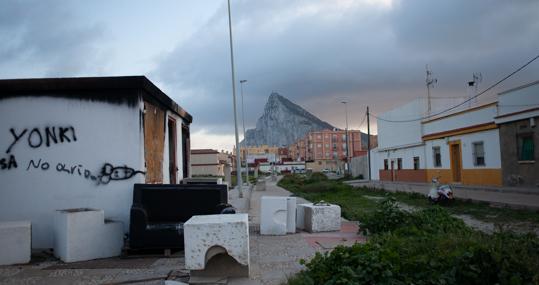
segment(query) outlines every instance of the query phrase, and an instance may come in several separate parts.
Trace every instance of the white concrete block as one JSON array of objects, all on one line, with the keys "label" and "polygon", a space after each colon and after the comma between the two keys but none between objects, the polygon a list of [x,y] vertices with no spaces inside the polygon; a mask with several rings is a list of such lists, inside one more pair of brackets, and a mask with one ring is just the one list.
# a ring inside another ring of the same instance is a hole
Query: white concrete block
[{"label": "white concrete block", "polygon": [[247,214],[243,214],[202,215],[194,216],[187,221],[184,225],[185,257],[185,265],[188,270],[204,270],[208,262],[213,257],[219,254],[224,253],[231,257],[239,264],[247,268],[247,277],[249,270],[250,263],[249,252],[249,239],[248,218]]},{"label": "white concrete block", "polygon": [[299,204],[297,205],[296,216],[296,225],[297,229],[304,230],[305,228],[305,206],[308,205],[312,205],[312,203],[307,203],[303,204]]},{"label": "white concrete block", "polygon": [[340,206],[330,204],[326,205],[322,205],[306,204],[304,209],[305,213],[305,229],[310,232],[318,232],[335,231],[339,231],[341,227],[341,210]]},{"label": "white concrete block", "polygon": [[27,263],[30,261],[31,255],[31,223],[28,221],[11,221],[9,222],[0,222],[0,265],[7,265]]},{"label": "white concrete block", "polygon": [[287,233],[295,233],[296,231],[296,198],[294,197],[287,197]]},{"label": "white concrete block", "polygon": [[123,245],[123,226],[121,222],[109,221],[105,221],[104,211],[95,209],[81,208],[83,209],[69,209],[56,211],[54,218],[54,254],[64,262],[72,262],[111,257],[120,255]]},{"label": "white concrete block", "polygon": [[287,232],[287,203],[287,197],[280,197],[265,196],[261,197],[260,230],[261,235],[285,235]]}]

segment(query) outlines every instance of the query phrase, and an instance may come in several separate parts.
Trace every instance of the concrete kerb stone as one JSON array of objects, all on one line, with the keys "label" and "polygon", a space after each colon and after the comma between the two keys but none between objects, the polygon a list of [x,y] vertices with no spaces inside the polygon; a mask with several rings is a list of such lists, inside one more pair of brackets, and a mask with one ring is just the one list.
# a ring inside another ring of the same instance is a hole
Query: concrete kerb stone
[{"label": "concrete kerb stone", "polygon": [[7,265],[29,263],[31,256],[31,221],[12,221],[10,222],[0,222],[0,265]]},{"label": "concrete kerb stone", "polygon": [[79,209],[69,209],[56,211],[54,218],[54,255],[65,262],[71,262],[119,256],[123,247],[123,226],[121,222],[110,221],[106,221],[104,215],[104,211],[95,209],[83,208]]},{"label": "concrete kerb stone", "polygon": [[341,228],[341,210],[340,206],[331,204],[325,205],[311,204],[307,204],[304,206],[305,228],[307,231],[312,233],[316,232],[339,231]]},{"label": "concrete kerb stone", "polygon": [[287,222],[288,218],[287,213],[288,205],[288,201],[287,197],[263,196],[260,202],[260,233],[263,235],[285,235],[287,232]]},{"label": "concrete kerb stone", "polygon": [[[248,214],[241,214],[206,215],[194,216],[187,221],[184,225],[185,253],[185,261],[186,269],[191,270],[193,276],[248,277],[250,263],[248,218]],[[233,266],[237,267],[232,271]]]}]

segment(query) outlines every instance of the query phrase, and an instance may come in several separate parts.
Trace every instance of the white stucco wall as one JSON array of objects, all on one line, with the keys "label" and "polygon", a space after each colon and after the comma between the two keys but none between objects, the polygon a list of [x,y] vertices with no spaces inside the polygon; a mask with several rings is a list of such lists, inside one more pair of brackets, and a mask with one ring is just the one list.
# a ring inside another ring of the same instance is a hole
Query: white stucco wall
[{"label": "white stucco wall", "polygon": [[424,135],[427,135],[447,131],[494,122],[494,118],[496,115],[496,105],[491,105],[486,107],[470,111],[465,112],[460,114],[424,123]]},{"label": "white stucco wall", "polygon": [[[139,116],[142,104],[132,107],[125,105],[83,100],[46,97],[18,97],[0,100],[0,158],[15,156],[17,168],[0,170],[0,180],[2,184],[0,191],[0,221],[21,220],[30,220],[32,224],[32,247],[37,248],[47,248],[53,246],[53,214],[56,209],[78,208],[85,207],[103,209],[107,218],[122,221],[127,232],[129,222],[129,212],[132,202],[133,183],[145,182],[144,173],[122,178],[121,172],[118,180],[111,180],[106,183],[98,183],[103,167],[107,162],[116,167],[127,167],[137,171],[144,171],[143,140]],[[60,127],[73,128],[76,135],[76,142],[70,130],[65,133],[72,142],[54,143],[47,147],[45,143],[45,127],[55,127],[57,134]],[[27,130],[20,140],[6,153],[13,141],[12,128],[17,135]],[[39,144],[38,132],[42,134],[43,142]],[[29,145],[28,135],[32,132],[32,137]],[[34,165],[29,165],[30,161],[34,161]],[[38,131],[32,131],[35,127]],[[91,176],[96,177],[94,181]]]},{"label": "white stucco wall", "polygon": [[[379,176],[380,162],[379,156],[382,155],[378,152],[378,148],[374,148],[376,149],[371,149],[370,153],[371,159],[371,166],[370,164],[371,172],[371,180],[379,180]],[[382,167],[383,169],[383,165],[382,163]],[[365,177],[366,179],[369,177]]]},{"label": "white stucco wall", "polygon": [[419,145],[417,146],[397,149],[384,151],[379,151],[377,156],[378,160],[377,164],[379,168],[376,171],[384,169],[384,160],[387,159],[388,161],[388,169],[391,169],[391,161],[394,161],[394,169],[397,170],[397,159],[400,158],[402,159],[402,169],[414,169],[413,160],[414,157],[420,157],[420,169],[425,169],[426,163],[424,156],[425,153],[423,145]]},{"label": "white stucco wall", "polygon": [[[512,121],[525,119],[539,116],[539,110],[535,109],[539,107],[539,81],[526,86],[498,94],[498,116],[504,116],[500,118],[496,118],[496,123],[504,123]],[[505,116],[503,115],[515,114],[511,116]],[[527,110],[527,112],[521,112]]]},{"label": "white stucco wall", "polygon": [[[389,122],[379,119],[377,120],[378,138],[378,145],[379,149],[397,147],[412,144],[420,143],[422,134],[421,131],[421,121],[405,122]],[[403,120],[407,120],[419,118],[424,115],[424,108],[423,101],[419,99],[416,99],[391,111],[381,114],[380,117],[386,120],[394,120],[398,121]]]},{"label": "white stucco wall", "polygon": [[[425,146],[427,155],[426,154],[427,168],[432,169],[437,169],[434,167],[432,147],[435,146],[440,146],[442,164],[441,169],[450,169],[450,155],[448,142],[457,140],[461,140],[462,158],[462,166],[464,169],[483,168],[501,168],[501,161],[499,135],[498,129],[491,130],[468,134],[453,136],[447,138],[427,141]],[[483,143],[485,158],[485,166],[475,166],[473,162],[473,150],[472,143],[482,141]]]}]

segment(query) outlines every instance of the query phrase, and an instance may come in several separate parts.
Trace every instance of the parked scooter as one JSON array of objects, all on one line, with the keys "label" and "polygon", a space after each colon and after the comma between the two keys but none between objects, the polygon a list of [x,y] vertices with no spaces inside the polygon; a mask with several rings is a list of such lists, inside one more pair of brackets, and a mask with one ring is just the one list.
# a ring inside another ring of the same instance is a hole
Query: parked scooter
[{"label": "parked scooter", "polygon": [[442,203],[451,201],[454,199],[453,194],[452,188],[448,185],[440,185],[439,182],[439,178],[441,177],[435,177],[432,179],[432,183],[431,188],[428,195],[429,200],[433,203]]}]

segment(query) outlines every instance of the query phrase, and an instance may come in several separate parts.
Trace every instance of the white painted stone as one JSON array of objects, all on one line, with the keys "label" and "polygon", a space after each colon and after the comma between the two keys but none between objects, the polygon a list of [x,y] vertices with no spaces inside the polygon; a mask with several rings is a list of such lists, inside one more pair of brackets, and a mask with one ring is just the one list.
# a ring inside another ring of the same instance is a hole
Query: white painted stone
[{"label": "white painted stone", "polygon": [[308,205],[312,205],[312,203],[307,203],[303,204],[299,204],[297,205],[296,218],[296,225],[297,229],[304,230],[305,228],[305,206]]},{"label": "white painted stone", "polygon": [[72,262],[111,257],[120,255],[123,245],[123,226],[121,222],[105,221],[103,210],[91,209],[83,208],[85,209],[75,209],[59,210],[55,212],[54,227],[54,254],[64,262]]},{"label": "white painted stone", "polygon": [[310,232],[318,232],[335,231],[339,231],[341,227],[341,210],[340,206],[336,205],[320,205],[308,204],[304,206],[305,216],[305,229]]},{"label": "white painted stone", "polygon": [[296,207],[297,209],[296,202],[296,198],[294,197],[287,197],[287,233],[295,233],[296,231]]},{"label": "white painted stone", "polygon": [[264,196],[261,197],[260,230],[261,235],[286,235],[287,231],[287,197],[283,197]]},{"label": "white painted stone", "polygon": [[239,214],[203,215],[192,216],[184,225],[185,257],[185,263],[186,269],[193,270],[204,270],[208,261],[217,254],[224,253],[233,258],[239,264],[248,268],[250,267],[249,248],[249,239],[248,218],[247,214],[243,213]]},{"label": "white painted stone", "polygon": [[28,221],[13,221],[9,222],[0,222],[0,265],[6,265],[28,263],[31,257],[31,223]]}]

